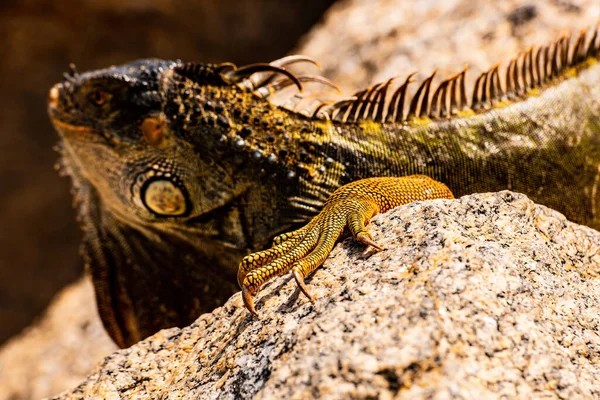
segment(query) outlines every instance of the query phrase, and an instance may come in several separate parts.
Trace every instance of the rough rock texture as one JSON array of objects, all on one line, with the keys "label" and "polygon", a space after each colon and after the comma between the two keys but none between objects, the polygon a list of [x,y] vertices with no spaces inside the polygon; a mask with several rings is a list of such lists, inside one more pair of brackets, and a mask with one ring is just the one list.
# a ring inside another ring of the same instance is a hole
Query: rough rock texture
[{"label": "rough rock texture", "polygon": [[148,398],[230,399],[245,398],[269,399],[406,398],[598,398],[600,394],[600,232],[565,221],[561,214],[532,202],[524,195],[507,192],[470,195],[454,201],[442,200],[412,203],[375,218],[371,228],[376,240],[387,249],[362,260],[359,247],[348,240],[336,248],[324,266],[318,270],[308,284],[318,300],[313,304],[300,295],[293,279],[282,277],[266,286],[257,299],[262,320],[253,320],[243,307],[239,294],[211,314],[205,314],[188,328],[166,330],[130,348],[112,354],[76,389],[57,398],[63,399]]},{"label": "rough rock texture", "polygon": [[38,399],[74,386],[105,356],[116,350],[116,346],[109,337],[101,324],[95,308],[92,284],[87,280],[82,280],[63,291],[55,300],[42,319],[24,332],[16,339],[9,340],[0,351],[0,400]]}]

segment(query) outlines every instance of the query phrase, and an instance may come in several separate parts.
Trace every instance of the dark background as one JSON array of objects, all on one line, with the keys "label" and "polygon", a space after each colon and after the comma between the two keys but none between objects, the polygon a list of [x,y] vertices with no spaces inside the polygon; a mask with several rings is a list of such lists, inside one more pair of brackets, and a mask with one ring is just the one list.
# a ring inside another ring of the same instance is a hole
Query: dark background
[{"label": "dark background", "polygon": [[171,0],[24,0],[3,0],[0,4],[0,298],[0,343],[30,323],[45,307],[58,290],[81,275],[82,263],[78,253],[80,233],[71,204],[69,179],[59,177],[53,167],[58,155],[51,149],[58,139],[46,116],[46,96],[51,85],[59,80],[71,61],[82,71],[123,63],[138,58],[153,57],[211,62],[230,61],[240,64],[272,60],[285,55],[319,18],[334,0],[212,0],[183,1]]}]

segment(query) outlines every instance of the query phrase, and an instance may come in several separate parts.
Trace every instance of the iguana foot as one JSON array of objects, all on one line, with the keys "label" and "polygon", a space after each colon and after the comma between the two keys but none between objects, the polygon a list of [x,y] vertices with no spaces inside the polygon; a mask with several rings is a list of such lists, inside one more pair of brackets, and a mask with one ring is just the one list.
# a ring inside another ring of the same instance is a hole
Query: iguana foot
[{"label": "iguana foot", "polygon": [[283,234],[275,238],[273,248],[248,255],[240,263],[238,273],[238,282],[242,290],[242,296],[245,305],[252,315],[257,316],[253,303],[253,296],[264,283],[273,278],[291,270],[300,289],[309,299],[314,300],[304,283],[304,278],[325,261],[338,239],[350,233],[359,242],[380,251],[382,247],[374,241],[366,226],[374,215],[413,201],[441,198],[453,198],[451,191],[443,184],[423,175],[414,175],[405,177],[368,178],[350,183],[337,189],[325,203],[323,210],[305,226],[295,231]]}]

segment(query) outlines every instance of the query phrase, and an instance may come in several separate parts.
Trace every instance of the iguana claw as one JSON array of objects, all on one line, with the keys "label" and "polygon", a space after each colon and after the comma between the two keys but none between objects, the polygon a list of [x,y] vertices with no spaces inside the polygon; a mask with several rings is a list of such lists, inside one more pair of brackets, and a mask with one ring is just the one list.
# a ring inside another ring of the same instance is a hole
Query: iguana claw
[{"label": "iguana claw", "polygon": [[254,318],[259,318],[258,314],[254,308],[253,295],[248,289],[246,286],[242,286],[242,298],[245,306]]}]

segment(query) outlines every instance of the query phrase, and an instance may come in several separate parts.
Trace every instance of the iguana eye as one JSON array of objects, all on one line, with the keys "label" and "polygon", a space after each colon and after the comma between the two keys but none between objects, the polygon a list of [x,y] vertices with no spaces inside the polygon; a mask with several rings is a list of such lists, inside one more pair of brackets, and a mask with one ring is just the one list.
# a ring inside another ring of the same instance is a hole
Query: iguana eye
[{"label": "iguana eye", "polygon": [[97,89],[92,92],[91,97],[91,101],[95,104],[99,106],[105,104],[108,98],[108,94],[104,91],[99,89]]}]

